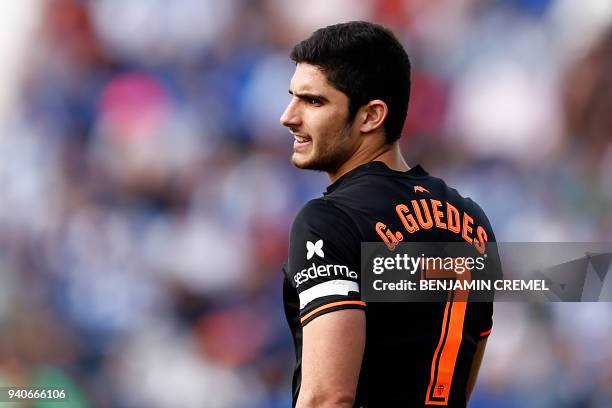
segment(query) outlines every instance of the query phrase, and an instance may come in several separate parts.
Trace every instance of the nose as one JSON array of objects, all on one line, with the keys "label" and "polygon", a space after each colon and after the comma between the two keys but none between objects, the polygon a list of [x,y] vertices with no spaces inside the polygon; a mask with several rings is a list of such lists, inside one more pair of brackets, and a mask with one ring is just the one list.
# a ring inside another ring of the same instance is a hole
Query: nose
[{"label": "nose", "polygon": [[280,118],[280,123],[284,126],[288,127],[292,127],[299,126],[300,122],[300,118],[298,110],[295,103],[295,98],[292,99],[287,106]]}]

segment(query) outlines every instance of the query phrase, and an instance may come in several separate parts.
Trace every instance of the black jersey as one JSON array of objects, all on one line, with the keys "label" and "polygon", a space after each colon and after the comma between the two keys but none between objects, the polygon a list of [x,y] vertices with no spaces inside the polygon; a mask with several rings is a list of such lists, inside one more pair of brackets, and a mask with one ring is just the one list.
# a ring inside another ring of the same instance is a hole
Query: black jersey
[{"label": "black jersey", "polygon": [[360,295],[360,251],[362,242],[398,242],[398,238],[404,241],[448,242],[467,241],[477,246],[495,240],[490,224],[480,207],[468,198],[464,198],[438,178],[430,176],[420,165],[405,172],[391,170],[384,163],[375,161],[357,167],[329,186],[323,197],[309,201],[296,217],[292,226],[288,261],[285,266],[284,307],[296,348],[296,364],[293,381],[293,402],[295,406],[300,389],[301,371],[302,327],[322,314],[349,308],[364,309],[366,316],[366,344],[356,394],[355,407],[373,408],[434,406],[465,407],[467,381],[478,341],[491,333],[493,303],[452,302],[428,303],[365,303]]}]

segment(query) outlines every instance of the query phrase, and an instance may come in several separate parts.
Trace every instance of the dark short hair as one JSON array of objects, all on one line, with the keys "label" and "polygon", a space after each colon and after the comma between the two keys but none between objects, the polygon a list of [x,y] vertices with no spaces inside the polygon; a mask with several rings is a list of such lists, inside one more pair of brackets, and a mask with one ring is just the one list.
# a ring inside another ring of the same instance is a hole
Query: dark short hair
[{"label": "dark short hair", "polygon": [[320,67],[324,72],[329,83],[342,92],[346,94],[349,100],[349,118],[353,119],[360,107],[375,99],[382,99],[388,106],[388,115],[384,124],[386,143],[392,143],[400,138],[407,112],[410,94],[410,63],[407,53],[394,35],[389,29],[373,23],[360,21],[355,21],[328,26],[317,30],[307,39],[295,45],[289,57],[296,63],[306,63]]}]

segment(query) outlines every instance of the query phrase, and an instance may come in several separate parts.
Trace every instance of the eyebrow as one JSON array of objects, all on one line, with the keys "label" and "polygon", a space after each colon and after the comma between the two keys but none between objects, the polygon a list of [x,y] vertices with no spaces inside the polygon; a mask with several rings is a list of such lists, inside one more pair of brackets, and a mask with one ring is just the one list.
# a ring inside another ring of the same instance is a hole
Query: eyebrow
[{"label": "eyebrow", "polygon": [[308,93],[295,93],[290,90],[289,89],[289,94],[301,99],[314,99],[318,100],[322,102],[329,102],[329,100],[325,97],[321,95],[319,95]]}]

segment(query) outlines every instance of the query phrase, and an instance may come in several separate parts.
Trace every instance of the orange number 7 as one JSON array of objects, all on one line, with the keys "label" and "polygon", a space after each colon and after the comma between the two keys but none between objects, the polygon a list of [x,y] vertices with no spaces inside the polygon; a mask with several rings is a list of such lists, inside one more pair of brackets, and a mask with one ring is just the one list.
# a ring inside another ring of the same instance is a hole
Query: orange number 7
[{"label": "orange number 7", "polygon": [[[462,340],[464,323],[467,304],[468,290],[456,290],[449,293],[444,312],[440,337],[432,360],[430,378],[425,399],[425,405],[448,405],[451,386],[456,362]],[[471,274],[468,270],[461,274],[455,274],[451,277],[470,282]],[[436,271],[425,271],[426,276],[430,278],[437,277],[448,277],[440,274]],[[447,275],[449,271],[445,271]]]}]

